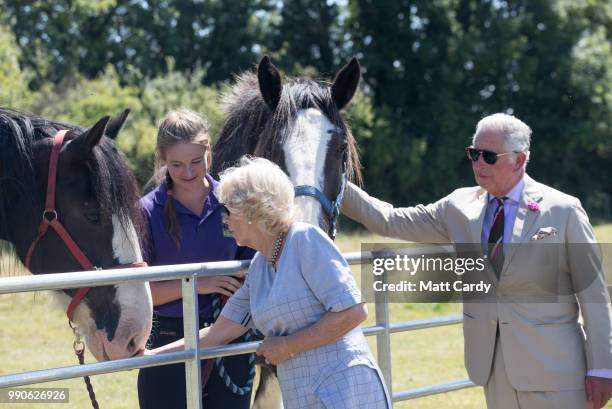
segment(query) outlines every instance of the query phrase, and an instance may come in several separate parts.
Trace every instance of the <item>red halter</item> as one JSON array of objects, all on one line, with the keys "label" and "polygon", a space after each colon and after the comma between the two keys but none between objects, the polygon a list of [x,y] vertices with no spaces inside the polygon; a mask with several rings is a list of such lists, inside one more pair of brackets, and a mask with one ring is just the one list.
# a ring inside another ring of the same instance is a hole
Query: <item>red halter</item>
[{"label": "red halter", "polygon": [[[49,164],[48,178],[45,207],[43,214],[41,223],[38,229],[38,234],[29,247],[25,259],[25,266],[29,269],[35,247],[47,232],[51,226],[63,241],[68,249],[84,270],[93,270],[100,269],[93,265],[76,243],[58,219],[58,215],[55,206],[55,192],[58,160],[61,147],[67,131],[63,130],[57,132],[54,138]],[[91,289],[91,287],[82,287],[74,294],[66,312],[68,319],[72,321],[74,312],[77,307],[84,297]],[[120,267],[140,267],[148,265],[144,262],[136,262],[119,266]]]}]

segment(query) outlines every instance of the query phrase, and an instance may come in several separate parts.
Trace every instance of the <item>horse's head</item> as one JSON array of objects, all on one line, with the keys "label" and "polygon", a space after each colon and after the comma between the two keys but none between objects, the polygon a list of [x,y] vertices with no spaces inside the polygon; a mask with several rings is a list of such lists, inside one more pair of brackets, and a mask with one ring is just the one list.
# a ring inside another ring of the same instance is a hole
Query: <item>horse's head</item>
[{"label": "horse's head", "polygon": [[296,188],[296,202],[301,211],[301,220],[319,226],[330,235],[334,236],[343,190],[347,179],[354,174],[359,178],[359,163],[355,141],[340,112],[350,101],[357,89],[360,77],[360,66],[355,58],[339,70],[331,86],[323,86],[314,81],[300,78],[282,81],[279,71],[270,61],[268,57],[264,57],[258,65],[256,77],[250,73],[241,75],[231,92],[226,98],[228,117],[215,147],[213,164],[217,170],[237,159],[240,154],[249,153],[267,158],[279,164],[288,175]]},{"label": "horse's head", "polygon": [[[0,211],[7,222],[7,238],[13,242],[20,258],[24,261],[41,223],[47,194],[50,157],[55,133],[62,128],[68,131],[59,151],[55,189],[55,212],[45,212],[48,219],[57,218],[85,256],[95,267],[106,269],[119,265],[143,261],[135,229],[138,225],[138,212],[135,207],[138,191],[135,179],[125,163],[125,159],[117,150],[113,141],[127,116],[127,111],[111,122],[106,116],[87,130],[36,118],[32,118],[10,111],[0,111],[0,128],[2,139],[13,137],[23,149],[14,148],[13,157],[5,157],[12,162],[13,176],[22,178],[19,188],[11,191],[12,201]],[[152,305],[148,283],[92,287],[74,311],[73,320],[84,334],[87,345],[97,360],[117,359],[131,356],[144,348],[151,329]],[[82,270],[81,265],[69,250],[65,240],[54,230],[50,228],[31,251],[30,271],[35,274],[46,274]],[[77,289],[62,290],[60,298],[66,308]]]}]

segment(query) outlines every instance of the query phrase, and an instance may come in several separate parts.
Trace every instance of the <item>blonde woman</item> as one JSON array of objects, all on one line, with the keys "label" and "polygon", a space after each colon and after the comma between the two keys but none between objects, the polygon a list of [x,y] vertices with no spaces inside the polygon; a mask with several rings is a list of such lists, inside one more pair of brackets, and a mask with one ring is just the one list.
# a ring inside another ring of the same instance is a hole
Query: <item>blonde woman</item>
[{"label": "blonde woman", "polygon": [[[162,180],[159,186],[141,199],[140,203],[148,222],[149,236],[142,253],[150,266],[252,258],[253,250],[238,246],[233,238],[224,236],[223,229],[222,209],[218,194],[218,183],[208,173],[211,163],[207,121],[196,113],[185,108],[168,113],[161,123],[157,137],[157,167],[161,169]],[[184,364],[141,369],[138,380],[139,403],[141,409],[186,408]],[[152,333],[151,346],[163,345],[183,337],[183,319],[180,281],[151,282],[155,322]],[[204,405],[207,409],[248,408],[250,403],[250,387],[246,393],[236,394],[227,385],[227,379],[219,377],[219,371],[213,368],[213,360],[203,363]],[[200,324],[204,326],[211,325],[214,319],[213,299],[216,307],[219,297],[229,297],[242,285],[236,278],[229,276],[201,278],[198,282]],[[231,381],[240,387],[247,384],[250,370],[249,356],[243,355],[224,359],[225,371]]]},{"label": "blonde woman", "polygon": [[[225,171],[221,176],[220,194],[226,215],[225,220],[239,244],[256,249],[245,283],[229,300],[216,323],[211,327],[200,330],[200,346],[205,347],[225,344],[254,327],[266,337],[257,353],[276,366],[285,409],[310,408],[391,408],[390,400],[379,369],[372,356],[359,326],[367,317],[367,309],[346,262],[331,240],[317,227],[294,221],[294,193],[292,183],[279,167],[264,159],[243,158],[239,166]],[[184,343],[180,341],[146,353],[153,354],[182,349]]]}]

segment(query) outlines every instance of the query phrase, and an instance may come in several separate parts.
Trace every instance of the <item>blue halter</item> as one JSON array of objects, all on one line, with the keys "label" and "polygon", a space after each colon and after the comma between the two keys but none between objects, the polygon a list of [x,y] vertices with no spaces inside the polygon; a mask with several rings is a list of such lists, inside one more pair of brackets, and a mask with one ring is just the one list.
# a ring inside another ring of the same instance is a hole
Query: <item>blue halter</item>
[{"label": "blue halter", "polygon": [[328,234],[332,240],[335,239],[337,232],[337,226],[341,208],[345,187],[348,180],[348,176],[346,170],[346,162],[343,160],[343,169],[341,177],[341,181],[339,191],[336,200],[331,200],[320,190],[314,186],[306,185],[302,185],[294,187],[295,193],[295,197],[304,196],[309,196],[315,198],[321,205],[327,216],[330,223]]}]

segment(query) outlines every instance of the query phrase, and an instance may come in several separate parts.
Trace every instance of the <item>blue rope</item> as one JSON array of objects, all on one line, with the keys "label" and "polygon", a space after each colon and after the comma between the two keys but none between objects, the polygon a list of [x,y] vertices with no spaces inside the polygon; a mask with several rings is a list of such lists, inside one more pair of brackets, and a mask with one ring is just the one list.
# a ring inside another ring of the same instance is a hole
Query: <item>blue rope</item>
[{"label": "blue rope", "polygon": [[[252,387],[255,375],[255,354],[251,353],[248,360],[249,366],[249,374],[245,385],[241,387],[235,384],[230,377],[223,363],[223,357],[219,358],[216,358],[215,363],[218,373],[227,387],[235,394],[243,396],[251,392]],[[214,294],[212,298],[213,316],[215,321],[216,321],[221,311],[221,296]],[[250,331],[244,335],[244,340],[248,342],[252,339]]]}]

